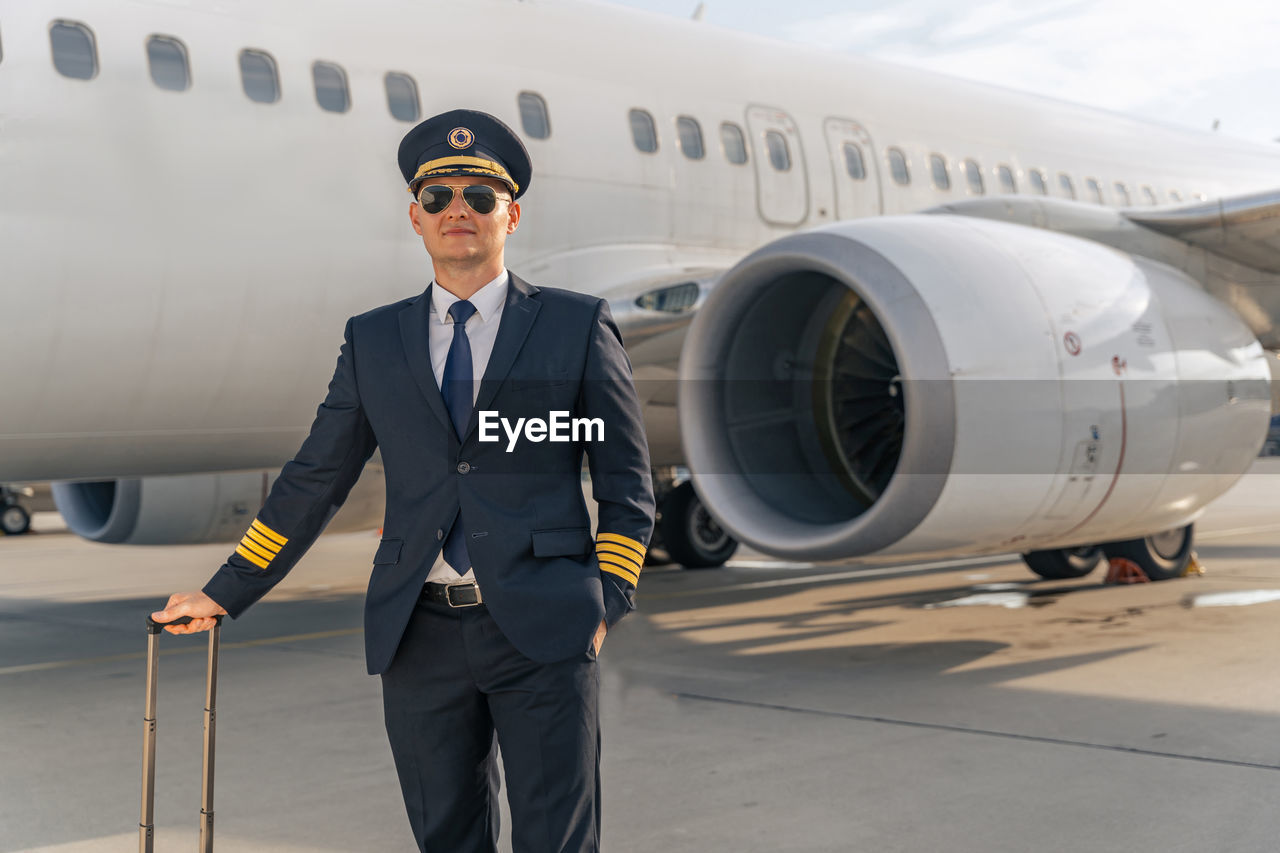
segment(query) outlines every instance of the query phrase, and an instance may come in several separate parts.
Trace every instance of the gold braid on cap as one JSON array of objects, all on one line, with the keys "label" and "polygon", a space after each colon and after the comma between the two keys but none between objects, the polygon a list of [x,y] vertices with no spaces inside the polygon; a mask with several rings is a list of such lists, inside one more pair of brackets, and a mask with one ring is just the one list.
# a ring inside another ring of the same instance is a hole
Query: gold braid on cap
[{"label": "gold braid on cap", "polygon": [[409,182],[408,191],[412,194],[419,180],[439,171],[454,171],[457,166],[467,167],[474,174],[488,175],[502,180],[510,185],[513,193],[519,191],[519,187],[504,166],[498,162],[483,158],[463,155],[455,155],[435,159],[422,164],[418,169],[413,179]]}]

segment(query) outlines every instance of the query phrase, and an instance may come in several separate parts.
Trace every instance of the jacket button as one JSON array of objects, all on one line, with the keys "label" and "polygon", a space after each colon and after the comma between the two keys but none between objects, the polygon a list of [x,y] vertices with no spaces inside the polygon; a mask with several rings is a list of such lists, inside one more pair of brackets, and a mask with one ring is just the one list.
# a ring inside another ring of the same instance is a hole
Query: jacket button
[{"label": "jacket button", "polygon": [[470,463],[463,461],[459,462],[456,468],[457,472],[461,474],[467,474],[471,469]]},{"label": "jacket button", "polygon": [[437,540],[442,540],[444,537],[444,533],[443,529],[437,529],[436,534]]}]

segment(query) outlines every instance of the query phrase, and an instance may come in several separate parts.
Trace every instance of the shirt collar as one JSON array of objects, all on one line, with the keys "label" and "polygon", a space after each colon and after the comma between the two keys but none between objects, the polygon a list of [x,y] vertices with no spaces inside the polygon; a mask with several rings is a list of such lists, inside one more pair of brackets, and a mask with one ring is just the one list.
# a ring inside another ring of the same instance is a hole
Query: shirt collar
[{"label": "shirt collar", "polygon": [[[505,268],[500,274],[480,288],[469,300],[476,309],[482,323],[489,321],[505,302],[509,281],[509,273]],[[431,312],[436,315],[436,321],[443,325],[452,325],[448,315],[449,308],[460,299],[433,280],[431,290]]]}]

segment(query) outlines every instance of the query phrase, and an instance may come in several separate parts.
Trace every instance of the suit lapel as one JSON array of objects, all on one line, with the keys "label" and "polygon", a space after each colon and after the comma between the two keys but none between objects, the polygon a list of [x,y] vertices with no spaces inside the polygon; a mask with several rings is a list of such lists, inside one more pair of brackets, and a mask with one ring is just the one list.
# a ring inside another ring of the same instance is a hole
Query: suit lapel
[{"label": "suit lapel", "polygon": [[508,290],[496,339],[484,375],[464,440],[477,430],[478,422],[478,412],[491,404],[498,387],[507,376],[528,335],[540,307],[539,300],[531,298],[539,289],[510,273]]},{"label": "suit lapel", "polygon": [[444,428],[450,432],[454,430],[433,372],[429,347],[430,299],[430,285],[425,292],[401,311],[399,316],[400,328],[409,368],[429,406]]}]

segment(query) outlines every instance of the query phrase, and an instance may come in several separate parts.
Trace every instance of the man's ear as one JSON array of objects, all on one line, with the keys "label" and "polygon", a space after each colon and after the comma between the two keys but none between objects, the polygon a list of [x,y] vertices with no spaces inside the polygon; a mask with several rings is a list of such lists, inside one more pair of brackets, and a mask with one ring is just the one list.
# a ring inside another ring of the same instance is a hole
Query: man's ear
[{"label": "man's ear", "polygon": [[508,206],[508,218],[507,233],[509,234],[514,232],[518,226],[521,214],[521,209],[518,202],[512,201]]},{"label": "man's ear", "polygon": [[420,205],[415,202],[410,204],[408,212],[412,227],[417,234],[421,236],[422,234],[422,227],[418,219],[418,212],[420,209]]}]

